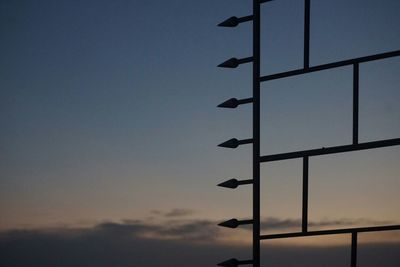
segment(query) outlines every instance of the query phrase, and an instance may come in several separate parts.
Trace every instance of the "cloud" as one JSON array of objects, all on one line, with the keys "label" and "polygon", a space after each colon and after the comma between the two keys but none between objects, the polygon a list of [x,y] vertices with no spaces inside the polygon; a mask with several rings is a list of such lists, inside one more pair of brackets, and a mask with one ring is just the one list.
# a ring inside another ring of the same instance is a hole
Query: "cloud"
[{"label": "cloud", "polygon": [[193,220],[195,221],[184,222],[186,223],[175,225],[170,225],[157,230],[157,234],[160,236],[169,236],[180,239],[186,239],[203,242],[208,241],[216,241],[220,234],[220,229],[216,226],[215,222],[204,220]]},{"label": "cloud", "polygon": [[[0,266],[12,267],[17,266],[75,266],[79,267],[94,266],[104,267],[109,266],[125,267],[130,266],[150,267],[161,266],[171,267],[188,266],[196,267],[207,266],[215,266],[216,263],[232,257],[246,259],[251,256],[251,248],[246,245],[237,245],[233,246],[227,243],[215,242],[222,233],[213,221],[199,220],[193,220],[155,224],[149,224],[140,220],[133,220],[119,223],[111,222],[102,223],[88,228],[58,228],[35,230],[16,230],[0,233]],[[272,243],[267,242],[262,248],[262,260],[264,265],[273,266],[301,267],[310,266],[347,266],[349,262],[349,246],[325,247],[276,246]],[[367,244],[360,247],[359,256],[360,265],[367,267],[380,266],[399,266],[400,262],[398,254],[400,247],[399,243],[386,244]],[[292,225],[293,221],[275,219],[272,224],[270,219],[270,226],[280,227]],[[197,242],[203,238],[208,238],[209,242]],[[229,233],[235,236],[235,229]],[[173,238],[162,238],[168,236]]]},{"label": "cloud", "polygon": [[[179,240],[202,243],[211,243],[215,242],[226,241],[226,236],[230,235],[230,231],[226,232],[225,228],[217,227],[217,225],[220,221],[192,219],[173,219],[167,220],[157,220],[153,221],[135,220],[124,220],[121,222],[105,222],[97,224],[91,227],[85,228],[60,227],[32,230],[16,230],[0,233],[0,238],[4,239],[4,237],[11,236],[13,237],[26,236],[33,234],[48,235],[54,235],[64,238],[73,238],[79,236],[84,236],[88,237],[93,236],[102,237],[111,236],[114,238],[120,237],[124,239],[133,238],[161,240]],[[325,220],[314,222],[309,222],[309,227],[318,228],[326,228],[355,227],[361,225],[367,226],[396,224],[395,222],[364,219],[355,219]],[[297,231],[301,226],[301,219],[282,219],[273,217],[269,217],[261,221],[261,230],[290,230]],[[251,225],[238,228],[247,231],[252,230]]]},{"label": "cloud", "polygon": [[126,220],[121,223],[110,222],[98,224],[92,228],[87,229],[87,230],[83,232],[92,233],[99,235],[111,235],[115,237],[119,236],[124,237],[131,237],[147,239],[168,240],[189,240],[193,242],[212,242],[216,241],[220,233],[220,228],[216,227],[216,222],[205,220],[183,220],[181,221],[173,220],[150,224],[140,220]]},{"label": "cloud", "polygon": [[161,215],[164,213],[162,211],[158,210],[152,210],[151,213],[155,215]]},{"label": "cloud", "polygon": [[177,208],[165,213],[166,218],[167,217],[178,217],[191,215],[195,212],[193,210],[187,209],[181,209]]},{"label": "cloud", "polygon": [[[114,236],[126,236],[160,240],[183,240],[200,243],[225,242],[230,241],[230,231],[226,232],[224,228],[217,227],[218,221],[191,219],[193,220],[173,219],[172,220],[160,221],[156,223],[151,223],[140,220],[126,220],[121,223],[112,222],[102,223],[97,225],[90,229],[90,232],[94,232],[98,235],[101,234],[103,235],[110,234]],[[379,221],[367,219],[351,219],[331,220],[325,219],[325,220],[314,222],[309,222],[309,227],[314,229],[327,228],[333,229],[333,228],[356,227],[360,225],[387,225],[396,223],[385,221]],[[282,231],[299,231],[301,227],[301,219],[281,219],[273,217],[265,218],[261,223],[261,231],[271,230]],[[251,231],[251,225],[246,227],[240,227],[240,229]]]},{"label": "cloud", "polygon": [[171,210],[166,212],[165,212],[158,210],[152,210],[151,212],[153,215],[167,217],[167,218],[180,217],[192,215],[195,213],[194,211],[190,209],[179,208],[175,208]]}]

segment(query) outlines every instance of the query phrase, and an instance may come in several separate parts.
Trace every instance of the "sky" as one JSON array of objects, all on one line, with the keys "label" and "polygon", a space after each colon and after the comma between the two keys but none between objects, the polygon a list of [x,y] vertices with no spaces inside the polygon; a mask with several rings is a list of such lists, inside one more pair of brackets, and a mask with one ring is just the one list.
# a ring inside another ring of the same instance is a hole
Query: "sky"
[{"label": "sky", "polygon": [[[251,97],[251,65],[247,64],[233,70],[215,68],[227,58],[251,56],[251,22],[232,29],[215,27],[219,22],[231,16],[251,15],[251,1],[160,1],[99,0],[95,1],[22,1],[0,0],[0,246],[8,256],[0,256],[0,266],[19,266],[27,263],[14,263],[21,257],[42,266],[54,266],[54,260],[69,258],[79,261],[83,266],[100,265],[89,262],[102,251],[109,251],[109,261],[121,258],[120,266],[159,266],[158,258],[150,257],[152,247],[156,246],[172,252],[162,259],[167,266],[181,266],[189,257],[177,257],[183,248],[201,266],[225,259],[224,255],[248,255],[251,232],[247,229],[227,231],[214,226],[220,221],[231,218],[249,218],[251,214],[251,189],[246,185],[236,190],[224,190],[214,185],[230,178],[251,179],[251,146],[243,146],[235,150],[218,148],[217,144],[231,138],[251,138],[251,105],[231,110],[216,109],[217,105],[227,99]],[[266,155],[299,150],[351,144],[352,72],[350,66],[263,83],[261,89],[261,154]],[[393,147],[310,158],[309,218],[311,230],[400,223],[400,176],[400,149]],[[399,49],[400,2],[396,0],[377,1],[367,0],[311,1],[310,65],[316,65]],[[360,142],[400,137],[400,93],[398,89],[400,57],[360,64]],[[303,61],[303,0],[277,0],[261,6],[261,74],[265,75],[300,68]],[[301,211],[301,159],[261,164],[261,213],[264,233],[300,230]],[[314,266],[346,266],[328,259],[348,259],[348,235],[267,243],[263,249],[263,257],[273,266],[285,259],[287,267],[300,262],[306,267],[311,264],[304,255],[319,253]],[[364,234],[365,248],[362,266],[380,266],[379,261],[386,260],[386,267],[399,265],[400,233],[395,231],[388,234]],[[30,249],[40,243],[43,250],[33,254]],[[142,255],[141,262],[131,254],[130,248]],[[54,248],[54,258],[46,258],[48,248]],[[293,254],[292,263],[284,255]],[[75,265],[65,260],[65,266]]]}]

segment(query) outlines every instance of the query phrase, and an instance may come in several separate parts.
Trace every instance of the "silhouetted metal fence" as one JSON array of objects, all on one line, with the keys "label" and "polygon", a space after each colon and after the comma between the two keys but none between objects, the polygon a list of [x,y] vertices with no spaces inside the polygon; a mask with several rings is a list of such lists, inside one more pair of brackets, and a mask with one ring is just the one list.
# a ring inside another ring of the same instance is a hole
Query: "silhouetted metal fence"
[{"label": "silhouetted metal fence", "polygon": [[[357,267],[357,241],[358,233],[379,231],[400,230],[400,225],[395,225],[313,231],[308,231],[308,180],[309,158],[315,156],[393,146],[400,145],[400,138],[361,143],[358,142],[359,128],[359,66],[363,63],[392,57],[400,56],[400,50],[320,65],[310,66],[310,0],[304,0],[304,35],[303,68],[264,76],[260,75],[260,5],[273,0],[253,0],[253,14],[242,18],[231,17],[218,25],[224,27],[235,27],[242,23],[249,21],[253,21],[253,55],[242,59],[232,58],[220,64],[218,67],[235,68],[242,64],[253,62],[253,94],[252,98],[241,99],[231,98],[218,106],[224,108],[235,108],[240,105],[253,103],[253,138],[241,140],[233,138],[219,145],[223,147],[234,148],[244,144],[252,144],[253,152],[253,178],[249,180],[241,180],[232,179],[218,185],[229,188],[235,188],[244,184],[253,184],[253,219],[243,220],[232,219],[218,224],[232,229],[244,224],[253,224],[253,258],[248,260],[238,260],[234,258],[220,263],[217,265],[231,267],[249,264],[260,267],[260,244],[261,240],[340,234],[351,234],[351,267]],[[260,83],[303,74],[336,68],[344,66],[353,66],[353,97],[352,112],[353,119],[352,144],[339,146],[262,156],[260,154]],[[296,158],[303,158],[302,223],[302,232],[262,235],[260,233],[260,163],[285,160]]]}]

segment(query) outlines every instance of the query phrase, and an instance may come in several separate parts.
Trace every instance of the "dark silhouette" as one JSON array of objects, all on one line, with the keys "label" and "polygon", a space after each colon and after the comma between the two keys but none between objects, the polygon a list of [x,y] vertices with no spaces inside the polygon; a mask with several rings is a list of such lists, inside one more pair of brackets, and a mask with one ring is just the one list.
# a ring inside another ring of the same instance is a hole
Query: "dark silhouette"
[{"label": "dark silhouette", "polygon": [[240,180],[240,181],[236,179],[232,179],[228,180],[217,185],[219,186],[227,188],[235,189],[236,188],[240,185],[248,184],[252,184],[252,180]]},{"label": "dark silhouette", "polygon": [[[242,100],[232,98],[222,103],[217,107],[234,108],[241,104],[253,103],[253,137],[248,139],[240,140],[233,138],[217,146],[236,149],[241,144],[253,143],[253,176],[252,180],[239,181],[234,178],[218,185],[227,188],[235,188],[243,184],[253,184],[253,218],[248,220],[241,220],[233,219],[220,223],[219,226],[235,228],[243,224],[253,224],[253,260],[238,260],[234,258],[218,264],[220,266],[235,266],[247,264],[252,264],[256,267],[260,267],[260,241],[264,239],[270,239],[338,234],[351,234],[351,259],[350,266],[357,267],[357,241],[358,233],[378,231],[400,230],[400,225],[392,225],[358,228],[325,230],[321,231],[308,231],[308,191],[309,157],[330,154],[400,145],[400,138],[374,141],[373,142],[359,143],[359,64],[391,57],[400,56],[400,50],[357,58],[315,66],[310,66],[310,0],[304,0],[304,33],[303,68],[264,76],[260,76],[260,4],[271,1],[265,0],[253,0],[253,14],[240,18],[233,16],[217,25],[224,27],[237,27],[241,22],[253,21],[253,56],[240,59],[232,58],[222,63],[217,67],[235,68],[244,63],[253,62],[253,97]],[[316,149],[263,156],[260,155],[260,83],[273,80],[346,66],[352,66],[353,76],[352,144],[333,147]],[[260,235],[260,164],[264,162],[292,159],[295,158],[303,158],[302,211],[301,232],[266,235]]]},{"label": "dark silhouette", "polygon": [[[171,232],[177,238],[168,240],[155,238],[150,239],[143,236],[143,231],[158,232],[161,238],[165,234],[165,225],[157,225],[147,224],[141,220],[132,222],[99,224],[89,228],[79,229],[68,228],[12,231],[0,234],[0,266],[14,267],[23,266],[56,266],[65,267],[74,266],[85,267],[95,266],[106,267],[110,266],[127,267],[137,266],[150,267],[160,266],[175,267],[185,266],[198,267],[211,266],[215,263],[219,262],[223,263],[224,258],[228,259],[233,255],[239,258],[249,256],[249,248],[245,245],[240,246],[217,242],[214,238],[219,228],[215,227],[215,222],[211,221],[205,223],[200,221],[193,224],[194,228],[183,225],[179,230]],[[261,250],[266,266],[304,267],[317,266],[335,267],[343,265],[350,260],[348,250],[345,245],[339,246],[321,247],[277,246],[263,246]],[[393,267],[398,266],[400,243],[395,243],[363,244],[359,252],[361,266],[368,267],[384,266]],[[269,223],[265,222],[269,229],[281,229],[294,223],[298,224],[298,220],[286,222],[277,219]],[[162,251],[155,258],[154,251]],[[245,261],[238,260],[239,265]],[[209,240],[206,244],[203,240]]]}]

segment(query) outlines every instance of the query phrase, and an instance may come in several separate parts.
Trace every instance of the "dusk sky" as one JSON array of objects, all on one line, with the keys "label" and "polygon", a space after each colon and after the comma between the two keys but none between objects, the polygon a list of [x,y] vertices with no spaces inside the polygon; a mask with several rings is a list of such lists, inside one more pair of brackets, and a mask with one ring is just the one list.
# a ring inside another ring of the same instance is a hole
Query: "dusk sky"
[{"label": "dusk sky", "polygon": [[[216,68],[218,64],[231,57],[249,57],[252,52],[251,21],[232,29],[215,27],[219,22],[231,16],[245,16],[252,13],[252,2],[247,0],[161,1],[98,0],[94,1],[22,1],[0,0],[0,252],[0,266],[189,266],[186,261],[196,259],[192,266],[210,266],[226,258],[250,255],[251,230],[247,229],[221,230],[215,224],[228,218],[251,218],[251,187],[243,186],[233,191],[214,186],[228,178],[250,179],[252,174],[251,146],[242,146],[234,150],[216,147],[229,138],[252,138],[251,104],[233,110],[217,109],[218,104],[232,97],[243,98],[252,97],[251,63],[232,70]],[[341,68],[261,83],[261,154],[265,155],[298,150],[352,144],[352,67]],[[392,147],[310,158],[309,218],[311,230],[393,224],[400,224],[400,148]],[[310,66],[400,49],[400,0],[311,0]],[[360,143],[400,137],[400,57],[360,64]],[[265,75],[300,68],[303,61],[303,0],[278,0],[261,5],[261,74]],[[296,159],[262,164],[261,169],[261,200],[262,233],[299,231],[301,226],[302,160]],[[262,266],[348,266],[350,238],[346,235],[264,242]],[[360,266],[400,266],[400,230],[385,233],[360,235]],[[54,256],[45,256],[51,247]]]}]

